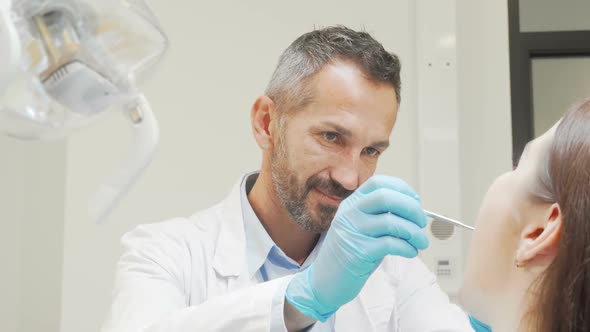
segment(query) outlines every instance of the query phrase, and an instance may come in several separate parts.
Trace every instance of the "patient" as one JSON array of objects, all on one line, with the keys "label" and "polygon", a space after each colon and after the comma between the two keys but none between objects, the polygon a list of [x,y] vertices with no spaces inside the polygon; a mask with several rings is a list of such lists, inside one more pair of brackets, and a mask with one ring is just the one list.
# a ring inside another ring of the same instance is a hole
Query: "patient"
[{"label": "patient", "polygon": [[488,191],[479,213],[466,267],[465,278],[460,297],[465,309],[482,322],[491,326],[494,332],[533,331],[537,332],[590,331],[590,98],[568,112],[553,128],[528,144],[520,159],[517,168],[497,178]]}]

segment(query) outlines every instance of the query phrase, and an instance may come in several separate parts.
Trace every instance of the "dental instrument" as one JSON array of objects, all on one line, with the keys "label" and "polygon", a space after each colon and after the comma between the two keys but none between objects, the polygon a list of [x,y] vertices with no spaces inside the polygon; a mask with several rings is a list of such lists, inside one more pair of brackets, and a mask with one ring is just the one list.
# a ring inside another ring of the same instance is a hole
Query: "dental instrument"
[{"label": "dental instrument", "polygon": [[474,230],[474,227],[465,224],[461,222],[447,217],[427,210],[424,210],[427,216],[435,220],[440,221],[446,223],[448,223],[471,230]]}]

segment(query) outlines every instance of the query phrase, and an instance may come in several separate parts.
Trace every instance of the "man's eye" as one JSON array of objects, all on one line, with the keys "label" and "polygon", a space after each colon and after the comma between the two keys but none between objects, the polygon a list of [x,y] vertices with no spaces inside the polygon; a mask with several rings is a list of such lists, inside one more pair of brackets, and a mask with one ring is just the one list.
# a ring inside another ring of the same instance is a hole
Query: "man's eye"
[{"label": "man's eye", "polygon": [[331,132],[324,132],[323,135],[324,139],[329,142],[333,142],[334,143],[339,141],[339,137],[337,133]]},{"label": "man's eye", "polygon": [[368,156],[375,157],[380,155],[380,151],[374,148],[369,147],[365,149],[365,152]]}]

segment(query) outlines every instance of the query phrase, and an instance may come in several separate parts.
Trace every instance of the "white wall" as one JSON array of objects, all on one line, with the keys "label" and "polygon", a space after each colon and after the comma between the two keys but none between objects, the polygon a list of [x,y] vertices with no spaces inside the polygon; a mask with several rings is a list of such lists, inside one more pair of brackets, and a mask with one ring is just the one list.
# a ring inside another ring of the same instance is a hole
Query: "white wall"
[{"label": "white wall", "polygon": [[[417,15],[416,19],[417,35],[416,41],[417,57],[418,102],[417,107],[418,118],[417,125],[418,154],[416,164],[418,170],[419,190],[424,208],[456,218],[460,217],[460,196],[461,188],[456,184],[460,182],[461,169],[459,161],[460,150],[459,139],[458,82],[456,36],[456,0],[439,0],[435,2],[428,0],[417,1]],[[420,258],[438,277],[439,286],[452,296],[457,293],[461,285],[462,275],[462,238],[466,232],[451,225],[443,225],[451,235],[447,238],[442,239],[439,226],[434,221],[425,228],[430,240],[430,249],[420,252]]]},{"label": "white wall", "polygon": [[[507,7],[507,2],[479,0],[422,0],[418,2],[418,37],[417,41],[418,55],[418,108],[419,114],[417,126],[418,156],[416,163],[422,200],[426,208],[457,218],[468,224],[475,222],[480,203],[488,187],[495,177],[511,168],[511,126]],[[439,284],[453,298],[462,283],[463,263],[472,233],[464,229],[455,229],[450,239],[441,240],[432,235],[431,228],[426,228],[430,237],[431,247],[420,255],[423,260],[435,273],[439,269],[438,261],[446,261],[438,280]]]},{"label": "white wall", "polygon": [[3,263],[2,273],[0,275],[0,294],[4,295],[0,303],[0,331],[16,331],[19,323],[20,309],[19,301],[21,290],[20,275],[22,258],[19,249],[21,238],[21,225],[23,220],[24,190],[24,178],[22,170],[24,155],[15,141],[5,137],[0,137],[0,152],[7,157],[2,159],[0,166],[0,225],[2,229],[0,233],[0,259]]},{"label": "white wall", "polygon": [[[460,132],[459,130],[461,175],[461,202],[462,210],[461,217],[466,223],[474,224],[480,204],[487,189],[496,176],[511,169],[512,164],[511,121],[507,8],[507,1],[467,0],[457,0],[457,57],[459,78],[458,89]],[[466,249],[471,236],[465,237]]]},{"label": "white wall", "polygon": [[152,222],[176,216],[186,216],[221,199],[243,172],[258,168],[261,155],[252,138],[249,122],[250,107],[255,98],[262,93],[280,54],[297,36],[318,26],[344,24],[354,28],[364,27],[388,48],[398,53],[403,63],[403,104],[399,121],[392,139],[393,146],[380,163],[380,172],[399,175],[414,184],[416,179],[415,150],[414,34],[413,5],[412,0],[384,1],[305,1],[291,2],[263,0],[246,2],[237,0],[222,2],[176,1],[150,1],[171,39],[170,53],[145,90],[160,121],[162,139],[157,157],[141,180],[115,212],[108,224],[100,227],[89,224],[85,212],[86,200],[106,170],[115,165],[127,139],[124,126],[116,116],[69,140],[67,159],[67,179],[62,331],[81,331],[98,328],[109,305],[114,266],[120,253],[119,240],[121,234],[139,223]]},{"label": "white wall", "polygon": [[50,142],[23,142],[10,138],[0,136],[0,152],[4,157],[0,163],[0,258],[2,264],[0,279],[0,331],[57,331],[60,325],[64,216],[65,145],[64,141]]}]

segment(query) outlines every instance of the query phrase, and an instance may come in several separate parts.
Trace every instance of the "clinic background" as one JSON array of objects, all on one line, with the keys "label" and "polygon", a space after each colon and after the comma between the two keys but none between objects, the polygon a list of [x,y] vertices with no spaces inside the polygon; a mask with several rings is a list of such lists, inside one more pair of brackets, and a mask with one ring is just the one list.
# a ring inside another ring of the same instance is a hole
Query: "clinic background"
[{"label": "clinic background", "polygon": [[[2,264],[0,280],[0,331],[59,331],[66,332],[98,330],[109,308],[114,269],[120,253],[119,238],[137,224],[155,222],[178,216],[187,216],[222,199],[242,173],[259,168],[261,154],[252,137],[249,117],[251,104],[264,90],[280,54],[296,37],[316,27],[341,24],[357,29],[364,28],[402,59],[402,106],[391,138],[392,146],[381,158],[378,172],[403,178],[417,189],[423,198],[425,206],[472,224],[487,187],[497,175],[511,168],[511,125],[507,3],[503,0],[455,0],[275,1],[271,0],[225,1],[147,0],[170,39],[171,47],[162,64],[143,87],[161,126],[161,139],[156,158],[104,226],[91,224],[86,212],[88,198],[124,155],[130,137],[119,114],[113,114],[98,124],[63,141],[51,142],[21,142],[0,136],[0,150],[3,154],[0,164],[0,257]],[[460,249],[459,270],[467,248],[469,233],[455,230],[453,243]],[[437,44],[432,42],[440,26],[448,35]],[[560,17],[541,12],[554,20],[569,21],[569,16]],[[433,85],[432,77],[451,77]],[[522,0],[520,4],[532,3],[539,0]]]}]

